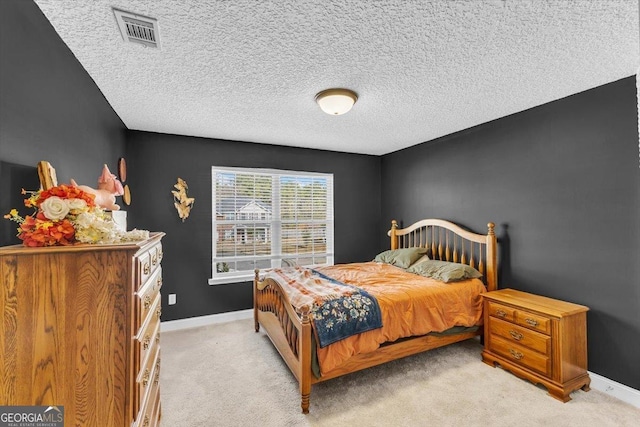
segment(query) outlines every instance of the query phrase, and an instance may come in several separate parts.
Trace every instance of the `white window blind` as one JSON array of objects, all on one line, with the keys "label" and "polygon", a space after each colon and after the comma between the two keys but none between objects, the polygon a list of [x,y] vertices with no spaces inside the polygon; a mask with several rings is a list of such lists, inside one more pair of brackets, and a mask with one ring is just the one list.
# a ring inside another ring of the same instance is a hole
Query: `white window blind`
[{"label": "white window blind", "polygon": [[212,239],[213,256],[211,284],[245,281],[253,277],[254,270],[291,265],[316,266],[333,264],[333,175],[324,174],[274,170],[212,167],[213,234]]}]

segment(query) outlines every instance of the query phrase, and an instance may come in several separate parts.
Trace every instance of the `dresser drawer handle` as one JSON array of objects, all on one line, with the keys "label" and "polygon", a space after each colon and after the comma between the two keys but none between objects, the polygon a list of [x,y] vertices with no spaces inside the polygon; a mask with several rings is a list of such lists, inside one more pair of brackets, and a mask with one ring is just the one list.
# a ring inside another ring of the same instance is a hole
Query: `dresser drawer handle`
[{"label": "dresser drawer handle", "polygon": [[158,334],[156,334],[155,340],[156,344],[159,344],[160,342],[160,335]]},{"label": "dresser drawer handle", "polygon": [[150,419],[148,415],[145,415],[143,426],[144,427],[148,427],[150,423]]},{"label": "dresser drawer handle", "polygon": [[503,318],[507,316],[507,313],[504,311],[500,309],[499,308],[496,312],[496,315]]},{"label": "dresser drawer handle", "polygon": [[158,261],[160,262],[162,260],[163,256],[163,252],[160,250],[158,254]]},{"label": "dresser drawer handle", "polygon": [[162,278],[160,275],[157,279],[156,283],[156,287],[159,289],[162,285]]},{"label": "dresser drawer handle", "polygon": [[523,338],[523,334],[517,331],[511,330],[510,329],[509,333],[513,339],[519,341]]},{"label": "dresser drawer handle", "polygon": [[526,317],[525,322],[531,326],[538,326],[539,322],[536,320],[531,318],[527,318]]},{"label": "dresser drawer handle", "polygon": [[151,338],[149,335],[146,335],[143,342],[143,348],[144,350],[148,350],[150,344]]},{"label": "dresser drawer handle", "polygon": [[148,310],[151,304],[151,297],[148,295],[146,295],[144,299],[144,309],[147,310]]},{"label": "dresser drawer handle", "polygon": [[155,385],[158,385],[160,376],[160,360],[159,358],[156,364],[156,372],[154,382]]},{"label": "dresser drawer handle", "polygon": [[150,372],[148,368],[146,368],[143,377],[143,387],[147,387],[147,386],[149,382]]},{"label": "dresser drawer handle", "polygon": [[524,357],[524,354],[512,349],[509,349],[509,350],[511,354],[515,359],[520,360]]},{"label": "dresser drawer handle", "polygon": [[158,308],[156,312],[158,320],[159,318],[160,320],[161,314],[161,308]]},{"label": "dresser drawer handle", "polygon": [[150,273],[150,266],[148,262],[145,262],[143,266],[143,272],[146,276],[147,275]]},{"label": "dresser drawer handle", "polygon": [[152,257],[152,265],[156,266],[158,259],[157,254],[154,254]]}]

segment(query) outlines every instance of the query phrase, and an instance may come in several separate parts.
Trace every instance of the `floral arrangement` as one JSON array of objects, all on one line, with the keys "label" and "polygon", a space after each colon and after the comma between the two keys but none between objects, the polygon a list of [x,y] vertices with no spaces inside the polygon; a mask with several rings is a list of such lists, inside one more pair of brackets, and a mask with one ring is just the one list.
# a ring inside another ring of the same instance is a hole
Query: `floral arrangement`
[{"label": "floral arrangement", "polygon": [[24,205],[35,209],[34,214],[22,217],[15,208],[3,217],[19,224],[17,237],[22,240],[24,245],[32,247],[64,245],[70,245],[80,243],[103,244],[143,240],[149,237],[149,232],[145,230],[134,230],[126,232],[118,229],[116,225],[95,202],[95,196],[74,186],[61,185],[35,192],[22,189],[22,194],[30,196],[24,200]]}]

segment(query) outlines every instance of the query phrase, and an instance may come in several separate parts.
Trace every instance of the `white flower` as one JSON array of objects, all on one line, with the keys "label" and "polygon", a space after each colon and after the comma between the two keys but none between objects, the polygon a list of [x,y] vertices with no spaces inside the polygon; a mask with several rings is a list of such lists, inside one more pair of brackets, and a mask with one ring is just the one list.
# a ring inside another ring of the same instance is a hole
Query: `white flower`
[{"label": "white flower", "polygon": [[55,196],[51,196],[45,200],[41,203],[40,207],[45,217],[53,221],[63,220],[69,212],[69,208],[67,204],[64,200],[59,197]]},{"label": "white flower", "polygon": [[66,201],[67,205],[70,210],[84,210],[87,206],[86,202],[82,199],[74,198],[70,199],[66,199]]},{"label": "white flower", "polygon": [[74,221],[75,231],[75,238],[79,241],[84,243],[99,244],[108,244],[149,239],[149,232],[145,230],[133,230],[128,232],[124,232],[118,229],[117,225],[109,217],[104,217],[101,210],[96,208],[94,212],[86,213],[80,213]]},{"label": "white flower", "polygon": [[93,222],[95,217],[91,214],[87,213],[82,213],[76,218],[75,223],[75,225],[78,226],[85,228],[89,228]]}]

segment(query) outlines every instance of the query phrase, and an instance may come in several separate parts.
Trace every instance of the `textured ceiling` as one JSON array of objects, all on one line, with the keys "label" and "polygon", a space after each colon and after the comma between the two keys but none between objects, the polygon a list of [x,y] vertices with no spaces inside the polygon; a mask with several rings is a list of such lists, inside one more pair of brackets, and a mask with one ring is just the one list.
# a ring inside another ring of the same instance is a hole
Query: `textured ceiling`
[{"label": "textured ceiling", "polygon": [[[129,129],[370,154],[383,154],[427,141],[635,74],[639,64],[638,0],[477,0],[459,1],[391,0],[377,1],[355,0],[262,0],[35,0],[39,6]],[[161,50],[123,42],[111,7],[157,18],[160,30]],[[315,93],[331,87],[347,87],[360,94],[352,111],[339,117],[324,114],[314,102]]]}]

